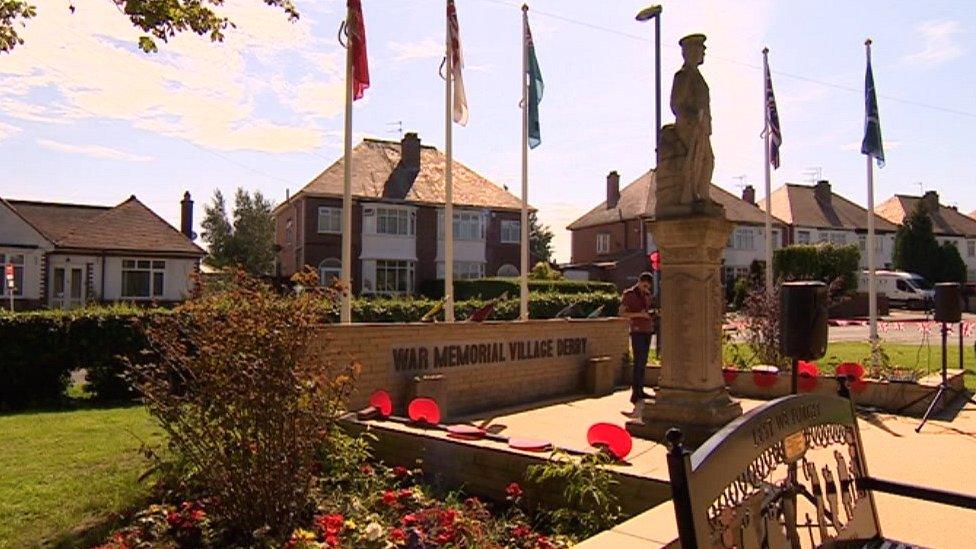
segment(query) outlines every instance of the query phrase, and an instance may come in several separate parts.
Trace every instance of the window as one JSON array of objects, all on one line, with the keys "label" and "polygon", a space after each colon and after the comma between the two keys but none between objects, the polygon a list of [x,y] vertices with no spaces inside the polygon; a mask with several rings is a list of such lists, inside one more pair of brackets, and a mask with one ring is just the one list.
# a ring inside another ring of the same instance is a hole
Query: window
[{"label": "window", "polygon": [[164,293],[164,283],[165,261],[159,260],[146,260],[122,259],[122,298],[144,298],[161,297]]},{"label": "window", "polygon": [[774,250],[780,249],[782,246],[782,242],[781,231],[778,229],[773,229],[772,234],[773,242],[773,246],[772,246]]},{"label": "window", "polygon": [[376,278],[376,288],[374,292],[384,294],[391,294],[412,293],[414,285],[414,263],[410,261],[392,260],[377,260],[375,268]]},{"label": "window", "polygon": [[755,250],[755,231],[751,228],[736,228],[732,236],[732,248],[738,250]]},{"label": "window", "polygon": [[516,220],[501,220],[501,243],[512,243],[516,244],[520,243],[520,221]]},{"label": "window", "polygon": [[513,265],[509,264],[505,264],[500,267],[498,271],[497,276],[501,277],[505,277],[512,278],[520,276],[518,268]]},{"label": "window", "polygon": [[341,260],[334,258],[330,258],[322,261],[319,265],[319,284],[322,286],[330,286],[337,280],[341,280]]},{"label": "window", "polygon": [[796,232],[796,244],[809,244],[811,240],[811,232],[807,230],[801,230]]},{"label": "window", "polygon": [[327,207],[318,207],[318,233],[341,233],[342,229],[342,212],[341,208]]},{"label": "window", "polygon": [[819,236],[819,243],[827,243],[839,246],[843,246],[847,244],[847,233],[840,231],[820,231]]},{"label": "window", "polygon": [[294,236],[294,230],[293,223],[292,219],[287,219],[285,227],[285,240],[286,244],[292,244]]},{"label": "window", "polygon": [[[459,261],[455,261],[453,275],[455,279],[468,279],[483,278],[485,273],[485,264],[481,262]],[[446,276],[445,273],[444,262],[438,262],[437,267],[437,274],[438,278],[442,279]]]},{"label": "window", "polygon": [[[14,276],[14,283],[13,296],[22,296],[24,291],[23,285],[24,281],[24,254],[0,254],[0,262],[3,266],[5,272],[5,268],[8,263],[13,264]],[[6,278],[5,273],[0,281],[1,286],[0,291],[0,295],[9,297],[10,295]]]},{"label": "window", "polygon": [[610,233],[601,233],[597,235],[596,244],[596,250],[598,254],[604,254],[609,253],[610,249]]},{"label": "window", "polygon": [[976,257],[976,241],[970,240],[968,241],[967,242],[967,256],[970,257]]},{"label": "window", "polygon": [[385,208],[376,208],[376,234],[403,236],[413,236],[415,233],[415,214],[405,209]]},{"label": "window", "polygon": [[[862,253],[867,251],[867,235],[858,235],[858,243],[859,249]],[[875,234],[875,252],[881,252],[883,249],[883,236]]]},{"label": "window", "polygon": [[[453,215],[453,235],[455,240],[472,241],[484,241],[485,237],[485,232],[484,213],[479,211],[455,211]],[[444,210],[442,210],[438,212],[438,222],[437,226],[438,234],[438,239],[443,239]],[[502,237],[504,243],[504,229],[503,228]],[[519,242],[517,235],[515,242]]]}]

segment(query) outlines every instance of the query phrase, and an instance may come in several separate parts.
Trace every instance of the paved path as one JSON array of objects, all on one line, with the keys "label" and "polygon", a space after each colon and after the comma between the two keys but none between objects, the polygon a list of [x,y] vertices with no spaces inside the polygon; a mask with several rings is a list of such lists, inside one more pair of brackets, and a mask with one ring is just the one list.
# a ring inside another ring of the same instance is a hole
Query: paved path
[{"label": "paved path", "polygon": [[[885,414],[863,415],[860,425],[870,473],[880,477],[976,495],[976,405],[966,404],[952,421],[930,421],[919,435],[913,431],[919,419]],[[547,438],[557,444],[581,449],[586,447],[585,433],[588,426],[596,421],[607,421],[623,425],[625,419],[619,412],[628,408],[628,391],[618,391],[609,396],[552,402],[531,409],[502,411],[491,415],[468,418],[504,426],[503,434],[536,438]],[[976,548],[976,512],[935,504],[878,494],[876,499],[884,534],[891,538],[937,548]],[[584,549],[642,547],[661,547],[675,536],[672,510],[665,506],[635,517],[589,543],[583,545]],[[625,470],[659,479],[667,479],[664,446],[653,442],[636,439]],[[742,400],[745,411],[760,405],[760,401]]]}]

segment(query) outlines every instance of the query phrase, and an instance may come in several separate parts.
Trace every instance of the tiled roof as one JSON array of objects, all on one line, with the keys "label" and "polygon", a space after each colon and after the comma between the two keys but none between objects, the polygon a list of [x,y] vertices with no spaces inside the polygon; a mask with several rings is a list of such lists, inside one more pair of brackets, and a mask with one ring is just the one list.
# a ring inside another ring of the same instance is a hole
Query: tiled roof
[{"label": "tiled roof", "polygon": [[29,223],[41,232],[59,248],[204,255],[204,251],[133,196],[124,202],[114,207],[8,200],[9,204]]},{"label": "tiled roof", "polygon": [[[822,229],[867,230],[868,213],[866,209],[831,191],[829,200],[817,200],[814,186],[793,184],[788,183],[774,191],[771,196],[772,214],[792,225]],[[896,226],[876,213],[875,218],[875,230],[891,232],[898,230]],[[765,200],[760,202],[760,207],[765,210]]]},{"label": "tiled roof", "polygon": [[[421,146],[420,167],[415,176],[403,169],[401,161],[401,142],[366,138],[353,149],[351,183],[353,196],[358,198],[389,199],[432,204],[445,204],[444,177],[447,158],[442,152],[431,146]],[[521,209],[521,199],[475,172],[455,159],[452,177],[453,191],[453,201],[454,205],[501,209]],[[316,196],[342,196],[343,184],[344,159],[340,158],[303,188],[300,193]]]},{"label": "tiled roof", "polygon": [[[653,169],[644,174],[621,190],[617,206],[613,208],[607,208],[607,202],[603,201],[597,206],[572,223],[566,228],[573,230],[640,218],[653,218],[656,207],[655,183],[654,178],[655,173]],[[734,223],[749,224],[763,224],[766,216],[760,208],[747,202],[717,186],[712,184],[710,188],[710,197],[725,208],[726,217]],[[772,223],[783,224],[774,214]]]},{"label": "tiled roof", "polygon": [[[937,235],[958,235],[970,237],[976,237],[976,219],[966,215],[953,208],[938,204],[934,211],[929,211],[929,216],[933,224],[933,232]],[[923,197],[904,195],[895,195],[877,207],[878,214],[895,224],[901,224],[906,216],[911,213]]]}]

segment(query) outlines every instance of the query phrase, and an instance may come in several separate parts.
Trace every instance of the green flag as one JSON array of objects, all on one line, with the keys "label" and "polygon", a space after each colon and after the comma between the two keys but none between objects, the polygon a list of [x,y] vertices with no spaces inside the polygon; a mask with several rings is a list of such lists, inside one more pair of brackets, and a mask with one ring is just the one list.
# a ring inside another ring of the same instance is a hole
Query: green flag
[{"label": "green flag", "polygon": [[524,20],[524,47],[526,51],[526,73],[528,77],[528,139],[529,147],[535,149],[541,142],[541,137],[538,106],[542,99],[544,88],[543,80],[535,52],[533,41],[526,14]]}]

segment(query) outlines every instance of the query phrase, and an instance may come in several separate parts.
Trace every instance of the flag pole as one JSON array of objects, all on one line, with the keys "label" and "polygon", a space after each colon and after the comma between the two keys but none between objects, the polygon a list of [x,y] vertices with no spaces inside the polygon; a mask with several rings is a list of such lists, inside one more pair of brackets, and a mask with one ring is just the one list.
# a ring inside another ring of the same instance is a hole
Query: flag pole
[{"label": "flag pole", "polygon": [[763,77],[763,99],[764,121],[764,148],[765,186],[766,206],[764,215],[765,231],[765,247],[764,251],[765,267],[765,288],[767,296],[772,295],[773,287],[773,252],[771,206],[771,176],[770,153],[771,140],[770,129],[770,112],[768,92],[766,88],[769,84],[766,80],[769,73],[768,64],[768,47],[762,50],[764,70]]},{"label": "flag pole", "polygon": [[450,17],[445,17],[446,28],[445,51],[445,152],[446,159],[445,176],[445,203],[443,236],[444,234],[444,292],[445,322],[451,323],[455,321],[455,312],[453,291],[454,281],[454,268],[453,199],[453,187],[452,114],[452,89],[453,63],[451,47],[451,38]]},{"label": "flag pole", "polygon": [[[869,337],[872,344],[877,344],[878,340],[877,323],[877,293],[875,257],[875,224],[874,191],[872,155],[868,154],[866,158],[867,199],[868,213],[868,228],[867,247],[869,278]],[[865,42],[867,61],[870,65],[872,41],[869,37]],[[872,363],[876,359],[872,351]]]},{"label": "flag pole", "polygon": [[[353,53],[351,43],[347,37],[346,48],[346,80],[345,103],[344,139],[343,184],[341,260],[341,279],[343,290],[341,302],[340,317],[340,323],[351,323],[352,319],[351,310],[352,288],[351,280],[352,232],[352,204],[351,181],[353,97]],[[346,29],[351,18],[351,12],[347,8]]]},{"label": "flag pole", "polygon": [[524,321],[529,319],[528,300],[529,242],[528,195],[528,97],[527,73],[528,69],[527,25],[527,16],[528,6],[524,3],[522,7],[523,17],[522,50],[522,69],[520,80],[522,87],[522,159],[521,170],[522,188],[521,192],[520,253],[520,319]]}]

